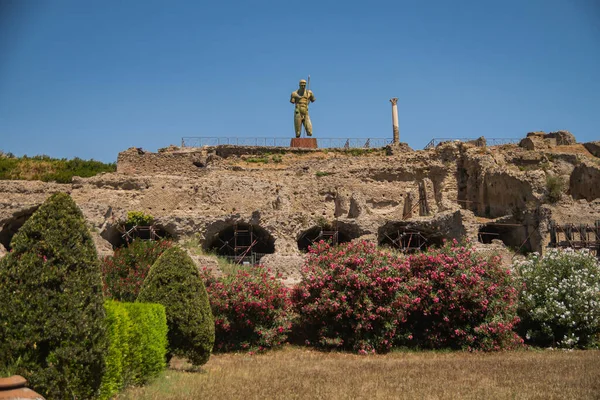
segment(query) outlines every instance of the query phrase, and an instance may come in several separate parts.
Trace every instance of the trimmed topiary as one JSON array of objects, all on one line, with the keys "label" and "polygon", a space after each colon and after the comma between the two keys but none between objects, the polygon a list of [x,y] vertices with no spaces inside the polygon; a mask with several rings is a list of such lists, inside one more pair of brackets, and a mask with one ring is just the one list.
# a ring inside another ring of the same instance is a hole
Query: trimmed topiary
[{"label": "trimmed topiary", "polygon": [[80,210],[67,194],[57,193],[50,197],[21,228],[13,238],[11,243],[12,251],[0,261],[0,353],[9,360],[18,361],[17,373],[25,377],[33,389],[49,399],[64,399],[68,398],[87,399],[96,396],[104,370],[104,357],[107,346],[100,269],[96,251]]},{"label": "trimmed topiary", "polygon": [[121,303],[127,312],[131,322],[131,336],[129,339],[129,348],[130,352],[125,363],[127,372],[131,376],[126,377],[126,383],[143,384],[159,374],[166,366],[166,358],[168,343],[167,335],[168,331],[165,306],[158,304],[136,303]]},{"label": "trimmed topiary", "polygon": [[165,251],[151,268],[138,296],[138,301],[157,303],[164,305],[166,309],[168,329],[169,352],[168,358],[174,355],[185,357],[195,365],[201,365],[207,362],[213,347],[215,339],[214,322],[206,290],[197,268],[185,250],[175,247]]},{"label": "trimmed topiary", "polygon": [[107,328],[109,339],[109,346],[106,358],[106,371],[102,380],[99,399],[110,399],[123,388],[129,385],[138,385],[143,384],[159,374],[166,366],[165,358],[167,347],[167,328],[165,308],[159,304],[135,303],[122,303],[115,301],[109,300],[104,303],[107,314]]}]

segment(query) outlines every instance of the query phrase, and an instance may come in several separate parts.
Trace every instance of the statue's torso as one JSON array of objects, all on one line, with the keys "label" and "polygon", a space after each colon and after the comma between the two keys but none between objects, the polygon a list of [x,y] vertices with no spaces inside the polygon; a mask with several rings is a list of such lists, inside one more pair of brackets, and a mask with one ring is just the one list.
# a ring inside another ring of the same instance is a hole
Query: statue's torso
[{"label": "statue's torso", "polygon": [[300,96],[300,99],[296,98],[295,101],[295,107],[298,108],[303,108],[307,109],[312,96],[313,96],[312,92],[309,90],[304,90],[304,91],[303,95],[300,95],[298,90],[294,92],[293,91],[292,97],[296,97],[293,95],[296,94]]}]

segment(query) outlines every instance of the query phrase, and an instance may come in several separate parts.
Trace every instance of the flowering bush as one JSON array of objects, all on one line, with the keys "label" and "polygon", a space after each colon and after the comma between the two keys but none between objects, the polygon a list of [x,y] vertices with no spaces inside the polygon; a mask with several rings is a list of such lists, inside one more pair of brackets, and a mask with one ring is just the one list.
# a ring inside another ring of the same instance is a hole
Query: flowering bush
[{"label": "flowering bush", "polygon": [[520,311],[523,321],[519,329],[528,341],[541,346],[576,347],[586,348],[598,345],[600,330],[600,264],[596,258],[586,250],[581,251],[553,249],[543,256],[534,253],[525,260],[515,263],[514,267],[519,272],[523,285],[520,295]]},{"label": "flowering bush", "polygon": [[488,351],[512,348],[520,345],[523,341],[512,331],[518,322],[517,313],[517,303],[518,293],[514,286],[514,280],[508,270],[501,268],[499,256],[492,257],[488,260],[468,247],[462,246],[454,241],[440,249],[425,253],[412,255],[406,260],[410,267],[406,288],[411,294],[411,301],[405,326],[409,333],[400,338],[400,344],[432,348],[457,348]]},{"label": "flowering bush", "polygon": [[134,302],[138,295],[141,286],[148,273],[149,269],[164,251],[172,246],[171,241],[153,241],[136,239],[130,243],[125,247],[117,249],[113,256],[108,256],[103,259],[101,264],[103,280],[103,289],[105,297],[128,302]]},{"label": "flowering bush", "polygon": [[517,293],[509,272],[500,268],[498,258],[487,261],[469,249],[455,243],[429,253],[413,255],[405,259],[376,249],[374,244],[364,241],[334,247],[322,242],[311,248],[303,272],[303,278],[294,291],[293,299],[298,316],[298,327],[307,342],[323,348],[338,348],[356,351],[360,353],[389,351],[393,345],[415,346],[431,348],[454,348],[496,350],[513,347],[523,342],[512,330],[518,321],[516,314]]},{"label": "flowering bush", "polygon": [[408,275],[408,265],[399,258],[385,252],[378,251],[373,243],[368,242],[348,243],[335,247],[321,241],[310,248],[303,271],[303,278],[293,292],[293,300],[298,316],[298,333],[310,344],[324,348],[336,348],[356,351],[360,353],[389,351],[401,324],[406,321],[406,311],[411,302],[410,294],[404,284]]},{"label": "flowering bush", "polygon": [[215,351],[254,350],[262,350],[280,345],[285,342],[291,327],[291,309],[288,289],[282,284],[280,279],[271,275],[269,270],[261,266],[256,266],[246,270],[239,270],[234,274],[216,278],[205,268],[202,273],[215,321]]}]

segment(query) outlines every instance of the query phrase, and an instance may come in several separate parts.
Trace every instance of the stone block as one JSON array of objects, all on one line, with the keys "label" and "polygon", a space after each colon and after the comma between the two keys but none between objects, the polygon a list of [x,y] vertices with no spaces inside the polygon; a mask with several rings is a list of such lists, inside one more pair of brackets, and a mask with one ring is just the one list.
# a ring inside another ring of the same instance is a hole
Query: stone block
[{"label": "stone block", "polygon": [[303,148],[314,149],[318,148],[317,143],[317,139],[315,138],[292,138],[290,143],[290,147],[295,148]]}]

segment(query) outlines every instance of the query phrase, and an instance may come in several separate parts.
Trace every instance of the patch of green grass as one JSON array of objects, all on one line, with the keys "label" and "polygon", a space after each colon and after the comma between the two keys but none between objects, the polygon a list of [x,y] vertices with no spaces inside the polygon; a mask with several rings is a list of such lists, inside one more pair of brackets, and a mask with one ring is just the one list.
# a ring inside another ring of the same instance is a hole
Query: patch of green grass
[{"label": "patch of green grass", "polygon": [[189,250],[191,254],[201,256],[207,256],[214,257],[216,260],[219,268],[224,274],[229,275],[237,273],[237,271],[242,270],[246,270],[250,268],[250,266],[237,264],[232,262],[226,257],[221,256],[212,251],[205,250],[200,243],[200,238],[197,234],[182,243],[181,246],[185,249]]},{"label": "patch of green grass", "polygon": [[266,156],[260,157],[254,157],[246,158],[245,161],[249,163],[269,163],[269,157],[265,155]]},{"label": "patch of green grass", "polygon": [[68,160],[64,158],[62,159],[56,159],[45,155],[16,157],[10,153],[4,153],[0,152],[0,180],[40,180],[45,182],[70,183],[74,176],[85,177],[90,177],[100,173],[116,171],[116,163],[103,163],[99,161],[76,158]]},{"label": "patch of green grass", "polygon": [[318,171],[315,173],[316,177],[322,177],[332,175],[332,173],[331,172],[323,171]]}]

